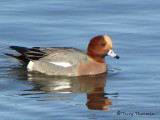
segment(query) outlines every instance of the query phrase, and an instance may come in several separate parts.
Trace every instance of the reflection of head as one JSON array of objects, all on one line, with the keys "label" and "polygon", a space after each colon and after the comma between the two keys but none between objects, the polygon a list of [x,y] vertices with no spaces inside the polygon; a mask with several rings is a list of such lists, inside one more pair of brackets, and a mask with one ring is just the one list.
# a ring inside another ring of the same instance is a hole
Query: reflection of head
[{"label": "reflection of head", "polygon": [[88,109],[97,110],[109,110],[111,109],[106,107],[112,105],[111,100],[106,97],[105,98],[105,93],[104,88],[106,85],[106,74],[98,74],[100,75],[84,77],[80,77],[79,80],[80,87],[81,92],[86,92],[87,98],[88,102],[87,100],[86,107],[87,105]]},{"label": "reflection of head", "polygon": [[88,109],[95,110],[109,110],[111,109],[106,107],[108,106],[111,106],[112,105],[111,100],[112,99],[107,99],[109,98],[105,97],[105,94],[101,93],[90,93],[92,94],[87,94],[87,98],[88,100],[86,104],[86,107],[87,105]]}]

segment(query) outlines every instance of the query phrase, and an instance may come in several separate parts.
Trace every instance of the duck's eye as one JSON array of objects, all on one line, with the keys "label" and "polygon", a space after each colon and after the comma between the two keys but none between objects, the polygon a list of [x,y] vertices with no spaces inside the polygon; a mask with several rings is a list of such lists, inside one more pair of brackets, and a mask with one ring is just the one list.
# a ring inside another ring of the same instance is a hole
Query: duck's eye
[{"label": "duck's eye", "polygon": [[100,43],[102,44],[100,45],[104,47],[105,45],[105,43]]}]

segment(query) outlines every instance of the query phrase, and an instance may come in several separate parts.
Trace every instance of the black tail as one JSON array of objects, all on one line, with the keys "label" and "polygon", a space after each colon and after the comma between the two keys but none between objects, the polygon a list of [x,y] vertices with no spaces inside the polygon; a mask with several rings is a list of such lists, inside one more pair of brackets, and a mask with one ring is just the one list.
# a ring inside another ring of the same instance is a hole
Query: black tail
[{"label": "black tail", "polygon": [[10,48],[15,50],[21,54],[24,55],[24,53],[28,51],[28,48],[24,47],[16,46],[10,46]]},{"label": "black tail", "polygon": [[29,63],[29,59],[28,59],[22,55],[17,56],[19,55],[6,54],[4,55],[6,55],[17,60],[23,64],[26,65]]},{"label": "black tail", "polygon": [[19,53],[21,53],[19,55],[5,54],[6,55],[19,61],[23,64],[26,65],[30,62],[28,61],[34,60],[38,60],[46,56],[47,54],[44,52],[40,50],[40,47],[26,48],[27,47],[14,46],[10,46],[10,48],[15,50]]},{"label": "black tail", "polygon": [[6,55],[17,60],[23,64],[26,65],[29,63],[29,59],[25,56],[25,52],[27,52],[27,48],[23,47],[15,46],[10,46],[10,48],[15,50],[21,54],[19,55],[5,54]]}]

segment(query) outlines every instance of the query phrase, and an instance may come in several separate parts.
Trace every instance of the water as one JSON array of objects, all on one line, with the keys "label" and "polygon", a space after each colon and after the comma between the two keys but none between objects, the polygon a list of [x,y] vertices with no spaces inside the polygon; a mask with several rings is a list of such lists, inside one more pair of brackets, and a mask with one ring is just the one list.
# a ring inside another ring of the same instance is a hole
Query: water
[{"label": "water", "polygon": [[[160,99],[159,95],[160,87],[160,67],[160,33],[159,35],[160,28],[160,2],[157,0],[126,1],[106,0],[93,1],[85,0],[78,1],[72,0],[68,1],[62,0],[61,1],[41,0],[37,1],[33,0],[23,0],[5,1],[1,0],[0,3],[1,8],[0,11],[0,83],[0,115],[2,120],[28,120],[26,119],[40,120],[44,119],[49,120],[55,119],[62,120],[62,119],[69,120],[130,120],[134,119],[141,120],[158,120],[160,117]],[[105,58],[109,68],[108,75],[104,74],[95,76],[77,77],[51,77],[40,74],[36,74],[28,73],[25,67],[4,55],[4,53],[16,53],[7,48],[11,45],[16,45],[30,47],[42,46],[69,47],[75,47],[86,51],[86,48],[90,39],[97,35],[101,35],[106,34],[112,38],[114,50],[121,58],[117,60],[109,57]]]}]

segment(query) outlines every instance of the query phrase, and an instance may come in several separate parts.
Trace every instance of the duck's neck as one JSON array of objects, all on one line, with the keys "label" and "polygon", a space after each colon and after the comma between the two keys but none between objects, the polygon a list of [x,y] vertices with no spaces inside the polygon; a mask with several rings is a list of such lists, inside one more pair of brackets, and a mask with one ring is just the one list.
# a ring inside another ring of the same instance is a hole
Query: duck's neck
[{"label": "duck's neck", "polygon": [[104,56],[102,56],[90,53],[91,52],[87,52],[87,55],[95,61],[99,63],[105,63],[105,61]]}]

